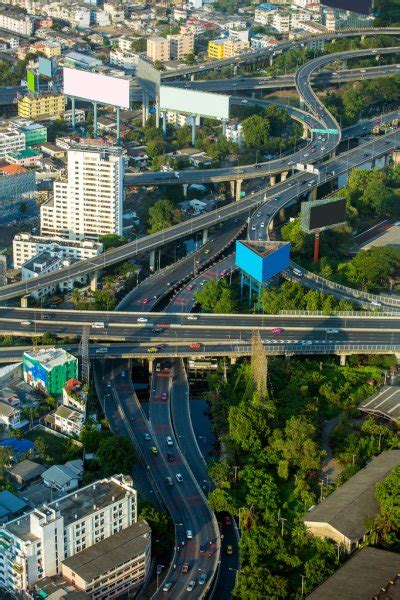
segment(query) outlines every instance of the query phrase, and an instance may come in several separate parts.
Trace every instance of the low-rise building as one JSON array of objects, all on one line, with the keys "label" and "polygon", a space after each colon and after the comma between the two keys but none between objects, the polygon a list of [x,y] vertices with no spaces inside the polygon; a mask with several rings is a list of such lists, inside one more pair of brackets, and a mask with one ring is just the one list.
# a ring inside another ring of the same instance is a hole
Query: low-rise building
[{"label": "low-rise building", "polygon": [[[77,259],[64,257],[62,252],[44,250],[29,260],[22,264],[21,271],[21,280],[25,281],[68,267],[77,262]],[[57,284],[50,284],[32,292],[31,295],[37,300],[46,296],[51,295],[59,291],[63,292],[72,290],[75,284],[86,284],[89,276],[85,275],[77,276]]]},{"label": "low-rise building", "polygon": [[231,141],[241,146],[243,145],[244,141],[244,135],[242,126],[240,122],[236,121],[231,121],[226,126],[226,138]]},{"label": "low-rise building", "polygon": [[332,575],[306,597],[310,600],[334,600],[379,599],[394,600],[400,598],[399,563],[399,554],[371,547],[365,547],[355,554],[348,560]]},{"label": "low-rise building", "polygon": [[23,372],[24,380],[30,385],[35,388],[41,389],[49,394],[56,395],[61,394],[63,388],[68,380],[72,378],[76,378],[78,373],[78,360],[72,355],[61,348],[49,348],[23,352]]},{"label": "low-rise building", "polygon": [[169,43],[169,52],[171,60],[177,59],[178,60],[185,58],[189,53],[193,52],[194,48],[194,36],[191,32],[186,34],[167,35],[167,39]]},{"label": "low-rise building", "polygon": [[25,143],[26,147],[37,145],[47,141],[47,127],[41,123],[37,123],[31,120],[16,117],[11,119],[10,120],[10,127],[15,128],[15,130],[21,133],[25,136]]},{"label": "low-rise building", "polygon": [[64,406],[72,408],[86,414],[86,410],[87,398],[88,395],[86,386],[82,382],[75,378],[72,378],[66,382],[66,384],[63,389],[63,393],[62,400]]},{"label": "low-rise building", "polygon": [[46,424],[57,431],[69,436],[79,437],[85,422],[84,414],[71,408],[61,405],[53,413],[46,418]]},{"label": "low-rise building", "polygon": [[99,59],[93,56],[74,51],[73,51],[66,54],[63,60],[64,64],[70,66],[78,68],[90,70],[94,68],[102,65],[102,61]]},{"label": "low-rise building", "polygon": [[109,58],[110,58],[110,64],[116,66],[123,68],[125,70],[135,70],[137,66],[138,60],[138,56],[136,53],[124,51],[116,48],[116,49],[111,50]]},{"label": "low-rise building", "polygon": [[247,40],[229,38],[223,38],[216,40],[210,41],[208,44],[208,55],[210,58],[219,60],[223,59],[230,58],[248,50],[250,47],[250,42]]},{"label": "low-rise building", "polygon": [[51,92],[46,92],[38,94],[28,94],[18,100],[18,116],[28,119],[34,120],[44,118],[42,117],[56,116],[60,117],[65,111],[66,100],[65,95]]},{"label": "low-rise building", "polygon": [[66,462],[64,465],[54,465],[43,472],[41,475],[43,482],[46,486],[51,488],[55,492],[67,493],[77,488],[83,477],[84,468],[82,459],[77,459]]},{"label": "low-rise building", "polygon": [[147,522],[141,521],[124,529],[93,546],[84,550],[78,554],[63,561],[62,570],[62,576],[79,590],[87,593],[89,597],[99,599],[99,600],[119,596],[133,591],[143,582],[150,565],[151,530]]},{"label": "low-rise building", "polygon": [[30,167],[34,167],[38,165],[43,157],[42,153],[36,150],[30,148],[26,148],[17,152],[8,153],[5,158],[9,163],[29,168]]},{"label": "low-rise building", "polygon": [[25,136],[23,132],[17,130],[9,124],[4,122],[0,124],[0,159],[4,159],[8,154],[15,152],[19,152],[25,149],[26,143]]},{"label": "low-rise building", "polygon": [[33,197],[35,193],[36,187],[35,173],[15,164],[0,166],[0,205],[3,211],[7,209],[13,209],[16,205],[22,201]]},{"label": "low-rise building", "polygon": [[0,422],[6,429],[13,428],[18,428],[20,424],[21,416],[21,412],[19,408],[11,405],[6,402],[0,401]]},{"label": "low-rise building", "polygon": [[56,57],[61,55],[61,47],[60,43],[54,41],[48,40],[46,41],[40,41],[36,42],[30,46],[29,51],[30,53],[34,53],[39,52],[43,54],[48,58]]},{"label": "low-rise building", "polygon": [[9,520],[18,517],[18,515],[22,515],[29,507],[26,501],[12,493],[8,490],[4,490],[0,492],[0,523],[4,523]]},{"label": "low-rise building", "polygon": [[103,252],[104,248],[102,243],[90,240],[70,240],[63,238],[44,236],[38,236],[28,233],[19,233],[14,236],[13,243],[13,256],[14,268],[20,269],[24,263],[43,251],[55,252],[65,258],[72,258],[80,260],[89,259],[94,257]]},{"label": "low-rise building", "polygon": [[400,462],[400,450],[388,450],[373,458],[371,462],[338,488],[322,502],[310,510],[302,519],[309,531],[316,536],[332,540],[342,547],[346,552],[350,553],[354,551],[369,532],[370,528],[369,524],[379,511],[378,503],[375,496],[375,485],[386,477]]},{"label": "low-rise building", "polygon": [[23,488],[40,478],[42,474],[46,469],[46,467],[29,459],[26,459],[19,462],[12,467],[7,470],[8,475],[11,481],[22,489]]}]

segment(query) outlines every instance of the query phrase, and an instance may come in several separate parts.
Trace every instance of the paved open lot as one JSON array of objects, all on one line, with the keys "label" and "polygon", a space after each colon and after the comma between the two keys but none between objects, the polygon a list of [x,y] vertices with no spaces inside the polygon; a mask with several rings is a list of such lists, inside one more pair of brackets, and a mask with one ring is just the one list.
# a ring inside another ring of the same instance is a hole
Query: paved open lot
[{"label": "paved open lot", "polygon": [[366,250],[374,246],[391,246],[400,249],[400,225],[394,225],[385,231],[379,234],[374,238],[363,245],[361,245],[362,249]]}]

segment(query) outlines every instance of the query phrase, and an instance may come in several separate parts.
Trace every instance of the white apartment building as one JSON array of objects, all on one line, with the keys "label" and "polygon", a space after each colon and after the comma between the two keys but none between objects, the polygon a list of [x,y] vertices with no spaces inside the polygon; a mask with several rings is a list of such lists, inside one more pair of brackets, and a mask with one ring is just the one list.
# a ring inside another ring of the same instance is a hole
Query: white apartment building
[{"label": "white apartment building", "polygon": [[62,405],[57,407],[54,413],[47,416],[47,422],[51,421],[51,427],[64,434],[70,436],[79,437],[85,422],[84,414],[69,407]]},{"label": "white apartment building", "polygon": [[287,33],[295,28],[301,27],[301,24],[310,20],[316,17],[311,11],[301,9],[289,11],[279,5],[263,4],[256,7],[254,22],[270,27],[270,29],[279,33]]},{"label": "white apartment building", "polygon": [[21,412],[19,408],[11,405],[7,402],[3,401],[0,401],[0,424],[6,427],[6,429],[13,428],[19,428],[20,422]]},{"label": "white apartment building", "polygon": [[132,50],[132,44],[133,38],[125,35],[122,35],[118,40],[118,45],[119,49],[123,52],[131,52]]},{"label": "white apartment building", "polygon": [[116,66],[120,67],[126,70],[135,70],[137,66],[138,60],[138,54],[122,51],[118,49],[110,50],[110,64]]},{"label": "white apartment building", "polygon": [[0,158],[1,160],[5,159],[6,155],[14,152],[18,153],[26,148],[25,136],[24,132],[18,130],[13,127],[8,125],[4,125],[0,123]]},{"label": "white apartment building", "polygon": [[100,235],[111,234],[122,235],[123,225],[122,221],[124,192],[123,183],[126,159],[124,151],[118,148],[79,147],[68,150],[68,172],[67,181],[54,182],[54,194],[53,198],[41,206],[40,212],[41,228],[41,235],[59,236],[74,240],[91,239],[97,241]]},{"label": "white apartment building", "polygon": [[244,136],[242,127],[241,123],[235,121],[227,124],[226,127],[226,138],[231,141],[241,146],[244,142]]},{"label": "white apartment building", "polygon": [[6,11],[0,11],[0,28],[18,34],[26,36],[31,36],[34,30],[33,23],[29,16],[19,13],[15,13],[12,11],[4,10]]},{"label": "white apartment building", "polygon": [[[30,590],[35,586],[40,587],[41,580],[62,574],[64,561],[128,528],[137,523],[137,492],[133,489],[131,478],[120,475],[116,475],[110,478],[97,481],[50,503],[45,504],[18,518],[3,525],[0,530],[0,585],[15,594],[20,594]],[[146,566],[150,559],[150,548],[146,553]],[[113,558],[110,552],[110,563]],[[106,597],[100,594],[97,598]]]},{"label": "white apartment building", "polygon": [[122,2],[119,4],[111,2],[104,2],[103,8],[104,12],[108,15],[112,23],[116,23],[124,21],[125,17],[124,8]]},{"label": "white apartment building", "polygon": [[79,260],[90,259],[103,252],[104,248],[102,244],[98,242],[89,240],[75,241],[57,237],[36,236],[29,233],[19,233],[14,236],[13,243],[13,264],[15,269],[21,268],[24,263],[43,251],[55,252],[59,254],[64,258],[71,258]]},{"label": "white apartment building", "polygon": [[[177,127],[182,127],[185,125],[192,125],[192,116],[185,115],[170,111],[167,111],[166,114],[167,123],[173,125]],[[200,126],[200,117],[196,115],[196,126]]]}]

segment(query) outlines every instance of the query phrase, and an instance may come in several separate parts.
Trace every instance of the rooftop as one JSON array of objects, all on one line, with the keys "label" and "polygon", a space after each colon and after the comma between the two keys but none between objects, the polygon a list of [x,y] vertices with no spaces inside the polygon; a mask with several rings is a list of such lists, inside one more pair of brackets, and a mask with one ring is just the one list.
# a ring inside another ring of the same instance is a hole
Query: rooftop
[{"label": "rooftop", "polygon": [[94,545],[63,561],[63,566],[67,567],[87,582],[94,580],[104,573],[116,568],[131,559],[144,554],[148,545],[148,537],[151,532],[150,528],[146,521],[141,521],[124,529],[104,540]]},{"label": "rooftop", "polygon": [[70,408],[63,405],[60,405],[56,410],[54,414],[59,417],[63,419],[67,419],[76,423],[81,423],[83,419],[83,415],[82,413]]},{"label": "rooftop", "polygon": [[[376,598],[395,600],[400,600],[400,581],[398,577],[400,566],[400,555],[397,553],[366,547],[354,555],[339,569],[330,577],[306,597],[312,600],[357,600],[362,600]],[[384,587],[387,593],[382,592]]]},{"label": "rooftop", "polygon": [[20,159],[30,158],[36,156],[40,156],[40,152],[36,150],[30,149],[25,149],[18,152],[10,153],[7,155],[13,158]]},{"label": "rooftop", "polygon": [[76,360],[76,358],[72,355],[61,348],[50,348],[46,349],[41,349],[28,351],[24,352],[24,358],[39,361],[42,366],[47,369],[51,369],[56,366],[62,365],[67,361]]},{"label": "rooftop", "polygon": [[12,468],[8,469],[8,473],[13,476],[21,478],[24,480],[28,480],[36,477],[42,474],[46,469],[43,465],[27,459],[20,462],[13,466]]},{"label": "rooftop", "polygon": [[400,462],[400,450],[389,450],[382,453],[376,457],[367,465],[337,489],[322,502],[303,516],[302,520],[306,523],[327,523],[336,530],[344,535],[349,539],[360,539],[369,531],[366,522],[366,518],[375,516],[378,511],[378,505],[375,495],[375,485],[386,477]]},{"label": "rooftop", "polygon": [[287,242],[269,242],[241,240],[239,242],[248,248],[257,255],[262,258],[272,254],[279,249],[290,244]]},{"label": "rooftop", "polygon": [[46,482],[53,484],[61,489],[65,485],[75,479],[80,479],[83,472],[83,461],[80,459],[69,461],[64,465],[54,465],[43,472],[42,479]]},{"label": "rooftop", "polygon": [[400,420],[400,386],[383,386],[383,388],[376,394],[372,396],[359,406],[359,410],[363,412],[372,414],[389,419],[396,422]]},{"label": "rooftop", "polygon": [[7,176],[17,175],[25,173],[29,172],[25,169],[25,168],[19,165],[15,164],[12,164],[5,167],[1,167],[0,169],[0,173]]}]

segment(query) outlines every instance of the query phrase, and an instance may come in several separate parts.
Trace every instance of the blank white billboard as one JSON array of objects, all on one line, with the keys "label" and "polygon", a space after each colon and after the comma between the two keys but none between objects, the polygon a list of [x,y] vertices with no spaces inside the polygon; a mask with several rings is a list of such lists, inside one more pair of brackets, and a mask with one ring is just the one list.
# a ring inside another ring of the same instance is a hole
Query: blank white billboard
[{"label": "blank white billboard", "polygon": [[128,79],[95,73],[72,68],[63,67],[64,89],[64,94],[85,100],[92,101],[123,108],[129,108],[130,88]]},{"label": "blank white billboard", "polygon": [[230,97],[225,95],[185,89],[160,85],[160,110],[163,111],[167,110],[174,111],[178,113],[198,115],[206,117],[221,119],[229,119],[229,105]]}]

